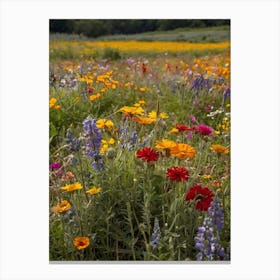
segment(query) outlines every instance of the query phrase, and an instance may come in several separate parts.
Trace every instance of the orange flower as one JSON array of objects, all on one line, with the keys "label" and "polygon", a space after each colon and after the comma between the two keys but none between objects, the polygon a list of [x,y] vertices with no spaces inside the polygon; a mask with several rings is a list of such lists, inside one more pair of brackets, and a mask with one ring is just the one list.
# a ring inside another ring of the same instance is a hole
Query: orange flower
[{"label": "orange flower", "polygon": [[79,250],[81,250],[87,248],[90,244],[90,239],[87,237],[76,237],[73,242],[74,246]]},{"label": "orange flower", "polygon": [[228,149],[225,147],[221,145],[217,144],[213,144],[212,146],[211,144],[211,150],[219,154],[227,154],[229,153],[229,149]]},{"label": "orange flower", "polygon": [[172,147],[170,151],[171,156],[173,156],[177,157],[182,160],[183,159],[188,158],[192,159],[195,156],[196,152],[195,148],[187,144],[180,143],[176,143],[176,146]]},{"label": "orange flower", "polygon": [[98,94],[92,95],[89,97],[91,101],[93,101],[101,97],[101,95],[99,92]]},{"label": "orange flower", "polygon": [[54,209],[54,212],[59,213],[63,213],[68,211],[71,207],[70,203],[66,200],[62,200],[60,204],[56,205]]},{"label": "orange flower", "polygon": [[136,116],[133,118],[133,122],[134,121],[138,123],[143,125],[147,124],[151,124],[156,122],[156,120],[151,118],[145,117],[140,117]]}]

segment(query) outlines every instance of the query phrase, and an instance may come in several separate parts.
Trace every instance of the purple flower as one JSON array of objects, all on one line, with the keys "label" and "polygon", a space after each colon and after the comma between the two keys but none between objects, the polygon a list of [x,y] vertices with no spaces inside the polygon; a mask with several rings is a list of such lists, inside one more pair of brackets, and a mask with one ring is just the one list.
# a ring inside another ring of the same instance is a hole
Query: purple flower
[{"label": "purple flower", "polygon": [[60,163],[56,162],[55,162],[51,164],[50,163],[49,167],[51,170],[55,170],[60,168],[62,165]]},{"label": "purple flower", "polygon": [[206,88],[208,91],[211,87],[211,84],[210,79],[206,79],[201,75],[197,77],[193,80],[192,85],[190,89],[190,90],[194,90],[198,92],[198,91],[204,89],[202,88]]},{"label": "purple flower", "polygon": [[193,136],[192,132],[188,132],[185,136],[188,140],[190,140],[194,137]]},{"label": "purple flower", "polygon": [[69,151],[71,152],[75,152],[80,150],[81,144],[81,140],[76,138],[74,135],[74,134],[71,129],[67,129],[66,136],[66,143],[68,146]]},{"label": "purple flower", "polygon": [[196,116],[191,115],[193,116],[190,116],[190,121],[194,123],[198,122],[197,121],[195,117]]},{"label": "purple flower", "polygon": [[204,218],[203,225],[199,227],[196,236],[194,237],[195,245],[196,249],[198,250],[198,254],[196,255],[196,259],[200,261],[203,260],[224,260],[228,259],[228,255],[226,254],[224,249],[221,244],[218,232],[222,230],[224,223],[224,216],[222,207],[218,196],[216,196],[212,202],[208,210],[208,216]]},{"label": "purple flower", "polygon": [[159,223],[159,222],[158,218],[155,218],[154,223],[154,229],[153,229],[151,245],[153,250],[156,248],[157,248],[160,238],[161,234]]},{"label": "purple flower", "polygon": [[216,196],[213,201],[212,201],[208,210],[209,214],[213,221],[213,223],[216,227],[219,232],[223,229],[224,225],[224,215],[222,207],[220,200],[221,199],[217,196]]},{"label": "purple flower", "polygon": [[83,121],[84,134],[86,149],[86,153],[88,157],[92,159],[91,165],[95,171],[99,171],[104,169],[104,165],[100,151],[102,135],[100,131],[97,127],[96,124],[96,120],[89,116]]}]

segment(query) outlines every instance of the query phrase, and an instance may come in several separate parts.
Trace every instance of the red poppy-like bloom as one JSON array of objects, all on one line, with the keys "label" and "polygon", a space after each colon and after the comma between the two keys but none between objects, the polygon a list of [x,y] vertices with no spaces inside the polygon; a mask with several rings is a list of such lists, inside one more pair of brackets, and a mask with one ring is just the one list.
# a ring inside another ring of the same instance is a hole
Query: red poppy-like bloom
[{"label": "red poppy-like bloom", "polygon": [[152,149],[148,147],[145,147],[145,148],[138,150],[136,154],[138,158],[142,158],[141,159],[146,161],[148,162],[152,161],[156,161],[158,160],[159,154],[157,151]]},{"label": "red poppy-like bloom", "polygon": [[212,191],[206,187],[203,187],[199,185],[195,185],[187,192],[185,200],[187,201],[194,200],[196,201],[196,209],[200,210],[201,211],[207,211],[212,201],[214,196]]},{"label": "red poppy-like bloom", "polygon": [[188,180],[189,174],[187,170],[183,167],[173,167],[169,169],[168,168],[166,173],[167,175],[167,176],[170,180],[179,182],[184,180]]},{"label": "red poppy-like bloom", "polygon": [[211,135],[213,132],[213,128],[211,128],[211,127],[204,124],[200,124],[200,125],[193,127],[194,130],[202,134],[203,135]]},{"label": "red poppy-like bloom", "polygon": [[182,131],[193,130],[193,128],[188,128],[188,127],[184,125],[180,125],[177,123],[176,122],[176,127],[179,131],[180,133]]}]

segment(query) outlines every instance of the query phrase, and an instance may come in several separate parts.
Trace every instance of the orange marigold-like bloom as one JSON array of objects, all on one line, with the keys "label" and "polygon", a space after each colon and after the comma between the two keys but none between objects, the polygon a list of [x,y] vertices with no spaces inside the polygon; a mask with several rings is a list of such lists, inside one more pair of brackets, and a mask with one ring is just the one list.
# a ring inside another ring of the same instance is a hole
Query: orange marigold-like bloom
[{"label": "orange marigold-like bloom", "polygon": [[151,118],[145,117],[140,117],[136,116],[133,118],[133,122],[134,121],[138,123],[143,125],[147,124],[151,124],[156,122],[156,120]]},{"label": "orange marigold-like bloom", "polygon": [[93,101],[101,97],[101,94],[99,93],[94,95],[90,95],[90,97],[89,97],[91,101]]},{"label": "orange marigold-like bloom", "polygon": [[55,206],[54,211],[58,213],[63,213],[68,211],[71,207],[70,203],[66,200],[62,200],[61,203]]},{"label": "orange marigold-like bloom", "polygon": [[79,250],[81,250],[87,248],[90,244],[90,239],[87,237],[76,237],[73,242],[74,246]]},{"label": "orange marigold-like bloom", "polygon": [[195,156],[196,152],[195,148],[187,144],[180,143],[176,143],[176,146],[171,148],[170,152],[171,156],[174,156],[182,160],[183,159],[188,158],[192,159]]},{"label": "orange marigold-like bloom", "polygon": [[77,183],[65,185],[66,186],[59,188],[67,192],[72,192],[76,190],[82,189],[83,188],[81,184],[77,182]]},{"label": "orange marigold-like bloom", "polygon": [[211,144],[211,150],[219,154],[227,154],[229,153],[229,149],[228,149],[225,147],[221,145],[217,144],[213,144],[212,146]]}]

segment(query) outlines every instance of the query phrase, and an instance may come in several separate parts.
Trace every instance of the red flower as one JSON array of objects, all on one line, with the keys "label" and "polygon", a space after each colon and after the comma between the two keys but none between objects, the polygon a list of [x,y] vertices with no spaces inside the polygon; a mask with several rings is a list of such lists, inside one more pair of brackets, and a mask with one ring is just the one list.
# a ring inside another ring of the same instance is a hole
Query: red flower
[{"label": "red flower", "polygon": [[200,124],[199,126],[194,126],[193,129],[198,132],[202,134],[203,135],[211,135],[213,132],[213,128],[211,128],[211,127],[204,124]]},{"label": "red flower", "polygon": [[199,185],[195,185],[187,192],[185,200],[187,201],[194,200],[196,201],[196,209],[203,211],[207,211],[213,199],[213,195],[214,196],[212,191],[206,187],[203,187]]},{"label": "red flower", "polygon": [[146,147],[137,151],[137,157],[143,159],[141,160],[146,160],[148,162],[153,161],[157,161],[159,156],[159,153],[155,150],[152,149],[148,147]]},{"label": "red flower", "polygon": [[188,180],[189,174],[187,170],[183,167],[173,167],[169,169],[168,168],[166,173],[167,175],[167,176],[170,180],[179,182],[184,180]]},{"label": "red flower", "polygon": [[192,128],[188,128],[188,127],[184,125],[179,125],[177,122],[176,124],[176,128],[180,131],[178,132],[189,130],[194,130]]}]

